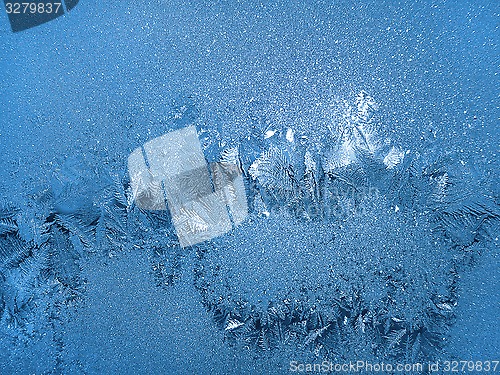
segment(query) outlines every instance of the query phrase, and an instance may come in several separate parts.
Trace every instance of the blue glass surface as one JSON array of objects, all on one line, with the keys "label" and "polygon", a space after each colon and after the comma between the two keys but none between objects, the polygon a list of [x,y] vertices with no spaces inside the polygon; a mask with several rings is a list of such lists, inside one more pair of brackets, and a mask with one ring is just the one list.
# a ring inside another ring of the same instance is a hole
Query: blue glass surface
[{"label": "blue glass surface", "polygon": [[[392,373],[368,366],[391,365],[394,373],[447,372],[447,365],[471,373],[500,371],[499,198],[499,4],[494,1],[415,2],[375,1],[208,1],[96,2],[65,2],[66,14],[16,33],[12,30],[6,6],[0,9],[0,298],[0,374],[277,374],[313,372],[353,372],[351,363],[367,373]],[[226,162],[243,178],[245,192],[228,190],[248,203],[248,215],[241,224],[228,214],[234,226],[223,235],[182,248],[170,210],[148,210],[137,206],[127,164],[128,156],[155,138],[194,125],[208,166]]]}]

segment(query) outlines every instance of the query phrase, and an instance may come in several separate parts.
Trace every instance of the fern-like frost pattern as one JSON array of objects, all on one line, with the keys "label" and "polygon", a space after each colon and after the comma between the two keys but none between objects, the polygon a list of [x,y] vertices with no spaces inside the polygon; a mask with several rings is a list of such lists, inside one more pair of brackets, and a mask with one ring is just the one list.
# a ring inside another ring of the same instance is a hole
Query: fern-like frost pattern
[{"label": "fern-like frost pattern", "polygon": [[[133,204],[134,193],[125,173],[117,174],[103,167],[95,160],[68,159],[54,174],[51,187],[34,194],[23,206],[0,201],[0,335],[15,344],[40,340],[44,330],[52,332],[53,368],[62,374],[65,368],[80,366],[66,361],[63,330],[67,312],[85,300],[85,281],[81,263],[99,259],[105,262],[125,251],[144,251],[149,259],[151,276],[158,287],[169,292],[182,275],[182,269],[190,269],[205,306],[230,343],[252,350],[271,350],[289,345],[332,360],[379,359],[395,359],[413,362],[437,358],[445,343],[458,301],[459,276],[498,235],[499,205],[469,171],[450,154],[440,155],[430,161],[415,151],[406,150],[379,134],[376,113],[378,106],[373,98],[363,91],[351,103],[346,102],[339,117],[324,129],[320,143],[288,128],[264,138],[257,131],[221,150],[219,163],[242,170],[250,211],[250,217],[229,233],[186,249],[181,248],[168,210],[144,210]],[[236,200],[236,191],[229,189],[224,193]],[[202,145],[211,147],[217,139]],[[266,121],[257,116],[252,121]]]}]

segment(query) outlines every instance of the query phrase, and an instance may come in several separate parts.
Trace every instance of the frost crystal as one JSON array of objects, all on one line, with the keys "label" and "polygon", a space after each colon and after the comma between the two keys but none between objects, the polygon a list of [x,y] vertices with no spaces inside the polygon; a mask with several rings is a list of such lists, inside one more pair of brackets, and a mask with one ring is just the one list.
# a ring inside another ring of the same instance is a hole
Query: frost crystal
[{"label": "frost crystal", "polygon": [[[331,140],[320,144],[305,142],[290,147],[290,143],[273,140],[250,165],[246,181],[254,218],[231,235],[214,240],[198,250],[197,284],[206,305],[230,341],[265,350],[294,342],[300,347],[310,347],[315,354],[343,360],[358,358],[352,353],[363,353],[377,359],[392,358],[419,361],[433,358],[444,345],[457,301],[458,270],[477,244],[486,244],[498,228],[499,210],[495,202],[465,184],[473,180],[457,173],[456,166],[445,159],[431,164],[416,154],[402,150],[378,134],[374,113],[378,106],[365,92],[358,94],[353,107],[347,104],[345,114],[336,127],[330,127]],[[311,138],[304,134],[299,139],[306,140]]]},{"label": "frost crystal", "polygon": [[[194,271],[194,283],[204,303],[230,343],[263,351],[289,346],[332,360],[356,360],[361,353],[366,360],[394,359],[407,363],[435,359],[444,345],[459,300],[458,287],[461,272],[499,235],[500,211],[494,197],[459,158],[449,154],[433,155],[434,160],[425,159],[417,152],[404,151],[379,134],[375,113],[378,105],[363,91],[325,130],[321,143],[308,134],[295,133],[288,127],[275,130],[280,136],[263,139],[261,131],[244,138],[240,144],[216,139],[202,143],[224,145],[219,160],[211,166],[212,182],[219,190],[233,223],[241,223],[223,236],[183,249],[175,230],[172,213],[155,204],[156,185],[149,186],[140,206],[135,204],[138,193],[137,183],[147,184],[148,174],[134,182],[109,171],[98,162],[71,158],[55,173],[50,188],[32,196],[24,206],[0,203],[0,333],[15,343],[39,340],[47,330],[52,332],[54,365],[52,370],[60,374],[66,370],[62,324],[65,312],[85,299],[85,282],[81,268],[82,261],[107,260],[123,251],[136,250],[145,253],[150,263],[150,274],[158,287],[170,290],[186,269]],[[182,206],[193,220],[184,222],[192,232],[205,229],[206,221],[197,216],[201,209],[209,211],[211,204],[200,199],[200,207]],[[184,126],[191,109],[179,107],[178,126]],[[248,207],[251,213],[237,216],[238,207]],[[240,200],[237,191],[245,191],[249,201]]]}]

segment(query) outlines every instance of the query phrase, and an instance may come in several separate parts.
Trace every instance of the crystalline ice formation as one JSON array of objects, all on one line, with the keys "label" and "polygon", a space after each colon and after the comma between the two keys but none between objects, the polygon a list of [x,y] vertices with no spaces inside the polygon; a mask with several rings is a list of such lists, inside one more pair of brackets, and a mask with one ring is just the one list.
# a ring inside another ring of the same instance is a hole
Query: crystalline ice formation
[{"label": "crystalline ice formation", "polygon": [[471,179],[456,173],[455,167],[443,159],[433,164],[425,161],[416,154],[402,150],[377,135],[373,114],[377,104],[365,93],[361,93],[339,122],[328,143],[303,145],[274,141],[253,160],[247,172],[250,202],[255,216],[240,229],[198,249],[197,284],[206,305],[229,339],[247,346],[268,349],[293,342],[338,359],[356,359],[355,353],[380,358],[410,358],[414,361],[432,358],[444,343],[457,301],[456,286],[459,265],[471,247],[486,242],[499,225],[499,210],[496,203],[467,187]]},{"label": "crystalline ice formation", "polygon": [[16,229],[0,235],[0,335],[14,343],[35,341],[50,332],[56,338],[55,322],[61,317],[60,307],[64,305],[68,306],[80,296],[83,290],[83,283],[80,277],[79,258],[67,236],[56,228],[51,228],[44,223],[33,224],[45,235],[40,236],[38,241],[26,238],[24,233],[19,230],[19,223],[23,221],[24,211],[3,207],[0,211],[0,221],[8,220]]},{"label": "crystalline ice formation", "polygon": [[55,175],[52,188],[34,194],[21,209],[8,204],[0,204],[0,338],[7,341],[13,348],[17,345],[39,345],[42,339],[51,344],[46,349],[52,366],[46,372],[64,373],[68,367],[65,361],[64,327],[63,323],[67,309],[76,306],[85,296],[85,283],[80,266],[81,258],[111,256],[122,250],[131,247],[144,249],[151,258],[153,271],[157,284],[163,286],[176,280],[180,258],[176,252],[179,247],[173,238],[171,218],[163,213],[151,212],[142,212],[129,206],[125,190],[129,189],[127,182],[116,178],[103,168],[90,166],[71,158]]},{"label": "crystalline ice formation", "polygon": [[[263,139],[262,133],[226,148],[211,171],[214,184],[220,187],[231,212],[237,212],[237,204],[248,204],[240,200],[234,189],[245,189],[251,211],[245,222],[233,214],[231,219],[242,224],[224,235],[191,248],[197,255],[193,268],[196,283],[204,302],[230,342],[266,349],[292,344],[334,360],[396,358],[414,362],[432,358],[443,345],[458,300],[457,287],[462,266],[487,247],[490,238],[497,235],[500,221],[498,204],[469,170],[450,155],[434,155],[436,160],[426,160],[417,153],[402,149],[378,135],[374,114],[377,105],[365,92],[324,132],[330,135],[319,142],[299,132]],[[62,329],[59,322],[64,309],[85,296],[85,282],[81,276],[80,261],[93,256],[110,257],[125,249],[139,249],[147,254],[157,286],[168,288],[179,279],[187,251],[182,249],[169,211],[144,209],[135,205],[133,184],[125,177],[119,178],[97,163],[70,159],[54,177],[51,188],[33,196],[25,206],[0,205],[0,330],[15,341],[34,340],[43,331],[52,331],[57,368],[62,372],[64,343],[57,331]]]}]

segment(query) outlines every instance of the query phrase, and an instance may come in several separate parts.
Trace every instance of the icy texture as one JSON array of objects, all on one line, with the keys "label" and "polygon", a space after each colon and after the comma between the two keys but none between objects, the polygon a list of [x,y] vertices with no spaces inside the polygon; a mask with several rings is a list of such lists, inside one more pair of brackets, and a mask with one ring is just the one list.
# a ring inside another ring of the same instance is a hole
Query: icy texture
[{"label": "icy texture", "polygon": [[365,93],[360,93],[352,106],[346,106],[344,115],[337,126],[329,126],[330,140],[320,144],[309,142],[296,143],[272,138],[248,168],[248,186],[253,215],[244,228],[198,249],[197,284],[203,295],[205,304],[229,339],[248,347],[269,349],[293,343],[313,349],[316,354],[339,360],[355,360],[362,353],[364,358],[395,358],[412,362],[433,359],[445,343],[457,301],[458,269],[471,260],[470,256],[498,230],[499,207],[478,189],[473,192],[463,183],[475,181],[447,157],[431,164],[414,152],[403,151],[378,134],[374,114],[377,104]]},{"label": "icy texture", "polygon": [[[125,251],[144,251],[156,284],[168,291],[178,281],[182,268],[191,270],[203,303],[230,343],[257,351],[288,347],[333,360],[378,359],[390,358],[414,362],[438,357],[445,343],[458,301],[457,289],[461,271],[473,263],[499,229],[499,203],[483,189],[481,181],[452,154],[432,155],[432,160],[398,146],[378,132],[373,98],[361,92],[334,123],[316,131],[324,135],[320,142],[307,134],[280,129],[270,138],[258,133],[228,145],[216,132],[199,130],[203,149],[211,158],[218,143],[220,155],[212,169],[213,177],[230,206],[233,221],[242,223],[225,235],[183,250],[168,211],[135,206],[136,190],[125,172],[116,176],[96,158],[69,158],[53,175],[51,186],[30,197],[22,207],[2,202],[0,218],[0,333],[16,348],[22,343],[51,342],[48,367],[60,371],[79,368],[79,362],[66,353],[62,334],[67,313],[85,302],[85,279],[82,274],[82,262],[104,261]],[[251,212],[246,220],[234,213],[248,204]],[[249,202],[236,199],[238,189],[245,189]]]}]

